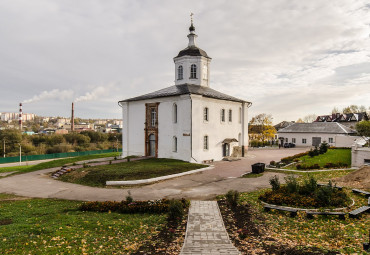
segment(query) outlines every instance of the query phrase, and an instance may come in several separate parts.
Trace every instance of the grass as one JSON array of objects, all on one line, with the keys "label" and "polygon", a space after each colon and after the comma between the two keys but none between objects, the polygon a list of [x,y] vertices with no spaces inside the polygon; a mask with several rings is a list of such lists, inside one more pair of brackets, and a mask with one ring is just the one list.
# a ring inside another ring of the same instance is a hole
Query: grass
[{"label": "grass", "polygon": [[[313,219],[307,219],[304,213],[299,213],[297,217],[293,218],[289,217],[289,214],[275,211],[269,212],[264,212],[263,208],[258,199],[259,195],[266,191],[266,189],[254,192],[241,194],[241,201],[246,201],[258,209],[259,213],[265,218],[256,224],[267,224],[271,232],[271,236],[283,242],[295,242],[298,244],[306,246],[315,246],[323,249],[336,250],[343,254],[364,254],[362,248],[362,243],[368,240],[370,220],[370,214],[363,214],[360,219],[354,219],[346,218],[346,220],[340,220],[336,217],[327,217],[317,216]],[[346,175],[349,171],[329,171],[331,172],[316,173],[312,174],[321,182],[324,182],[331,178]],[[366,204],[367,200],[364,196],[352,194],[349,189],[344,189],[356,202],[354,209]],[[299,175],[303,178],[308,174],[303,173]]]},{"label": "grass", "polygon": [[166,215],[144,214],[128,214],[85,212],[77,210],[81,202],[50,199],[35,199],[8,201],[1,201],[1,199],[8,196],[0,194],[0,221],[5,225],[0,225],[0,254],[120,254],[130,254],[138,249],[146,240],[150,240],[153,235],[159,232],[166,223]]},{"label": "grass", "polygon": [[[317,156],[311,157],[307,155],[299,158],[301,164],[307,165],[311,165],[318,164],[322,169],[326,163],[344,163],[348,165],[349,167],[351,164],[351,149],[329,149],[325,154],[321,154]],[[296,170],[296,164],[294,164],[287,167],[285,168],[289,169]]]},{"label": "grass", "polygon": [[84,168],[77,169],[59,178],[60,180],[89,186],[101,187],[105,187],[106,181],[124,180],[133,180],[146,179],[173,174],[180,173],[205,167],[206,165],[197,164],[171,159],[165,159],[151,158],[147,159],[107,165]]},{"label": "grass", "polygon": [[16,171],[19,173],[23,173],[30,172],[38,170],[46,169],[56,167],[60,167],[67,164],[71,164],[80,161],[93,159],[119,156],[120,152],[112,152],[110,153],[99,154],[91,155],[79,156],[75,157],[59,159],[54,160],[41,163],[34,165],[24,166],[20,166],[4,167],[0,168],[0,173],[2,173]]},{"label": "grass", "polygon": [[257,178],[263,176],[263,173],[255,174],[257,173],[248,173],[246,174],[245,174],[241,177],[244,178]]}]

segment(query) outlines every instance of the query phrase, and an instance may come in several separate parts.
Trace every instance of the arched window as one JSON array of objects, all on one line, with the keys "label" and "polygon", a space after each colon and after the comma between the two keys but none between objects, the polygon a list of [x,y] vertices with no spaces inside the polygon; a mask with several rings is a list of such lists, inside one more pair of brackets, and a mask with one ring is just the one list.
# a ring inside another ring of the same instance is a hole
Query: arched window
[{"label": "arched window", "polygon": [[204,136],[204,142],[203,140],[204,146],[204,150],[208,150],[209,146],[208,136],[206,136],[208,135]]},{"label": "arched window", "polygon": [[177,123],[177,105],[175,102],[173,105],[173,123]]},{"label": "arched window", "polygon": [[221,114],[220,119],[221,117],[221,122],[225,122],[225,109],[221,109]]},{"label": "arched window", "polygon": [[196,79],[197,77],[197,66],[194,64],[191,65],[190,75],[190,79]]},{"label": "arched window", "polygon": [[173,152],[177,152],[177,138],[175,135],[173,138]]},{"label": "arched window", "polygon": [[204,120],[204,121],[208,121],[209,119],[209,111],[207,107],[205,107],[204,110],[203,114]]},{"label": "arched window", "polygon": [[178,67],[178,80],[182,80],[183,78],[183,66],[181,65],[179,66]]},{"label": "arched window", "polygon": [[156,110],[157,109],[153,108],[151,110],[151,126],[154,127],[156,126]]}]

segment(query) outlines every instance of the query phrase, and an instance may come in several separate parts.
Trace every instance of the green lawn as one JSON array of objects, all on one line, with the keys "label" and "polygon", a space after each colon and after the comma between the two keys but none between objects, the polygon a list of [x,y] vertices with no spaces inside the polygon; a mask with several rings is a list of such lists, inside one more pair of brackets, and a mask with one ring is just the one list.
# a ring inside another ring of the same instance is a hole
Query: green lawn
[{"label": "green lawn", "polygon": [[[267,190],[261,190],[254,192],[241,194],[241,201],[246,201],[256,208],[263,217],[258,219],[256,224],[267,224],[271,232],[270,235],[277,240],[283,242],[294,242],[297,244],[305,246],[315,246],[324,249],[337,250],[342,254],[364,254],[362,248],[362,243],[368,240],[370,220],[370,214],[365,214],[359,219],[353,219],[347,218],[344,220],[340,220],[336,217],[323,217],[317,216],[313,219],[307,219],[304,213],[299,212],[298,217],[291,218],[288,213],[274,211],[268,212],[264,212],[261,204],[258,199],[259,195]],[[310,174],[317,178],[319,182],[325,182],[330,179],[348,174],[350,171],[334,171]],[[346,191],[356,202],[354,209],[367,204],[367,201],[364,196],[354,194],[347,188]],[[304,173],[300,176],[303,178],[309,174]]]},{"label": "green lawn", "polygon": [[0,194],[0,254],[130,254],[135,251],[147,240],[151,239],[154,234],[159,232],[166,223],[166,215],[146,214],[130,214],[83,212],[76,209],[82,202],[50,199],[35,199],[8,201],[1,201],[4,199],[11,198],[12,196]]},{"label": "green lawn", "polygon": [[112,152],[110,153],[98,154],[92,155],[80,156],[68,158],[58,159],[51,161],[40,163],[36,165],[24,166],[18,166],[6,167],[0,168],[0,173],[2,173],[16,171],[20,173],[30,172],[38,170],[56,167],[60,167],[66,164],[71,164],[80,161],[94,159],[99,158],[112,157],[119,156],[120,152]]},{"label": "green lawn", "polygon": [[147,159],[114,164],[77,169],[60,177],[60,180],[84,185],[101,187],[105,187],[106,181],[125,180],[133,180],[146,179],[173,174],[180,173],[205,167],[207,165],[196,164],[178,160],[170,159],[166,159],[150,158],[152,159]]},{"label": "green lawn", "polygon": [[[311,157],[307,155],[299,158],[300,162],[300,164],[308,165],[312,165],[317,164],[321,167],[323,167],[327,163],[344,163],[348,165],[349,167],[351,164],[351,149],[329,149],[325,154],[321,154],[317,156],[313,157]],[[292,169],[296,170],[296,164],[294,164],[287,167],[285,168],[288,169]]]}]

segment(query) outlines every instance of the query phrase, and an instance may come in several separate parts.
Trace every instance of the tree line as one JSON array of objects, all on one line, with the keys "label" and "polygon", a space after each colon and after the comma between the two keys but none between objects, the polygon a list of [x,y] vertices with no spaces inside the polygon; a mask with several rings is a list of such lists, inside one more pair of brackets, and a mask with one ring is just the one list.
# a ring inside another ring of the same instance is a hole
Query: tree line
[{"label": "tree line", "polygon": [[0,148],[1,156],[11,157],[12,156],[18,156],[20,147],[21,145],[22,155],[32,155],[56,153],[84,151],[111,149],[120,148],[122,134],[116,133],[103,133],[91,131],[83,131],[79,133],[74,132],[66,134],[41,134],[33,135],[21,134],[19,130],[13,129],[0,130]]}]

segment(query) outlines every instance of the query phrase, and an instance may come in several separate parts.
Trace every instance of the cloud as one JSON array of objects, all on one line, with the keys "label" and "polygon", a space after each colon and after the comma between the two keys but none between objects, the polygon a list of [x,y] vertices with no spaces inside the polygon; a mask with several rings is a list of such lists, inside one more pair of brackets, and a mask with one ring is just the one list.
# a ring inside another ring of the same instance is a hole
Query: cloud
[{"label": "cloud", "polygon": [[[307,1],[291,1],[281,0],[271,1],[215,0],[210,2],[196,0],[126,1],[115,0],[109,1],[94,0],[78,1],[35,0],[31,2],[24,0],[6,0],[0,2],[0,23],[6,25],[0,27],[0,86],[8,95],[0,101],[0,111],[12,111],[14,102],[18,102],[23,98],[31,98],[40,91],[73,90],[78,102],[89,101],[79,107],[81,117],[120,117],[120,111],[116,101],[151,92],[174,84],[174,71],[173,57],[187,45],[187,36],[191,12],[195,13],[194,22],[198,36],[197,44],[212,57],[210,71],[212,88],[253,102],[249,115],[265,112],[274,115],[274,121],[297,119],[311,113],[325,114],[331,111],[332,107],[344,104],[369,104],[370,92],[366,88],[370,73],[369,65],[370,61],[370,9],[367,0]],[[61,100],[39,100],[28,106],[28,110],[40,115],[70,115],[70,105]],[[91,84],[113,84],[109,87],[101,85],[92,88]]]},{"label": "cloud", "polygon": [[74,93],[73,90],[65,90],[53,89],[55,90],[48,91],[44,91],[37,95],[35,95],[31,98],[23,101],[23,103],[31,103],[36,102],[47,99],[54,99],[63,100],[72,98]]}]

